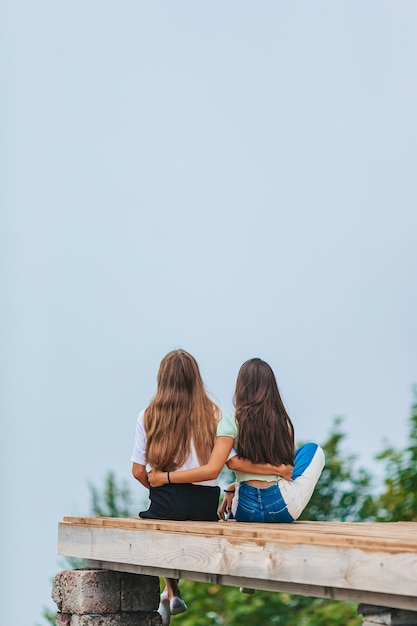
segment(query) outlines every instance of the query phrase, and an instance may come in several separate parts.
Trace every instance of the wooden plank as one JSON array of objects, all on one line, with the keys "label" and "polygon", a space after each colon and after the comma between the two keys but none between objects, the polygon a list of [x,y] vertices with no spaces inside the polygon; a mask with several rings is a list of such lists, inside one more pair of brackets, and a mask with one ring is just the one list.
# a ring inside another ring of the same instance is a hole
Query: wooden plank
[{"label": "wooden plank", "polygon": [[[285,528],[293,532],[312,532],[320,534],[331,534],[363,536],[375,535],[389,537],[395,535],[408,536],[417,543],[417,522],[402,522],[386,523],[364,522],[319,522],[297,521],[291,524],[283,524],[237,523],[229,520],[228,525],[238,524],[235,528],[237,533],[241,528],[255,536],[260,530],[274,533]],[[193,532],[198,528],[204,528],[206,532],[218,532],[217,523],[209,522],[203,522],[163,520],[151,520],[134,517],[121,518],[105,517],[64,517],[64,521],[75,524],[102,525],[108,525],[116,527],[127,526],[139,528],[144,525],[156,528],[168,528],[173,531],[183,532],[186,525]]]},{"label": "wooden plank", "polygon": [[309,529],[304,526],[282,524],[264,525],[228,523],[217,524],[211,523],[182,522],[143,520],[117,520],[113,518],[105,519],[80,521],[85,524],[135,529],[139,531],[158,530],[167,530],[184,534],[220,535],[274,540],[280,541],[284,539],[289,541],[310,543],[320,545],[331,545],[363,547],[368,550],[378,550],[383,549],[393,552],[414,550],[416,545],[416,538],[413,533],[409,536],[403,532],[399,534],[389,533],[382,536],[376,536],[378,525],[364,536],[352,532],[348,535],[337,533],[320,533],[317,528]]},{"label": "wooden plank", "polygon": [[[335,533],[314,533],[312,523],[262,525],[233,523],[162,522],[132,518],[117,520],[110,518],[77,518],[75,522],[67,518],[59,527],[59,554],[80,557],[108,563],[117,563],[161,570],[161,564],[168,570],[178,572],[183,571],[243,579],[253,579],[264,585],[269,581],[295,585],[299,588],[315,587],[320,580],[320,587],[357,594],[364,591],[396,597],[406,596],[413,600],[412,607],[399,607],[417,610],[417,554],[415,542],[413,549],[407,552],[399,536],[383,539],[383,543],[390,544],[389,549],[378,549],[374,541],[371,548],[363,543],[369,542],[369,537],[356,538],[361,545],[334,542]],[[399,606],[391,602],[392,607]]]},{"label": "wooden plank", "polygon": [[265,524],[226,522],[180,522],[168,520],[145,520],[137,518],[76,518],[64,517],[64,523],[79,525],[112,527],[142,531],[156,530],[174,533],[210,536],[214,535],[274,541],[300,542],[315,545],[327,545],[343,547],[359,547],[368,551],[409,552],[417,549],[417,523],[360,523],[328,522],[295,522],[291,524]]}]

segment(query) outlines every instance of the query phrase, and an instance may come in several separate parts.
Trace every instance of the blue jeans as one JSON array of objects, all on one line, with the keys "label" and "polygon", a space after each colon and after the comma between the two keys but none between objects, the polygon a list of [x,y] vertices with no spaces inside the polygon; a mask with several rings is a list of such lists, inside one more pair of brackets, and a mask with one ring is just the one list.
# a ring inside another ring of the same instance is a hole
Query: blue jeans
[{"label": "blue jeans", "polygon": [[290,523],[299,517],[310,499],[324,466],[324,452],[316,443],[308,443],[295,451],[295,461],[291,481],[280,480],[272,483],[270,487],[258,488],[244,482],[238,483],[232,507],[233,515],[237,521],[248,522],[277,522]]}]

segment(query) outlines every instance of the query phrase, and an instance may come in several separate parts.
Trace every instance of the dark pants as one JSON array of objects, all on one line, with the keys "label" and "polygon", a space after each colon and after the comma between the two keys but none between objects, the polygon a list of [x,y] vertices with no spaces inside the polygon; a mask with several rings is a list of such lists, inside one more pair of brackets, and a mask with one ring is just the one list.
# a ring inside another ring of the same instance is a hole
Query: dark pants
[{"label": "dark pants", "polygon": [[140,518],[160,519],[184,521],[184,520],[203,521],[218,521],[217,511],[219,502],[220,488],[216,487],[197,485],[188,483],[184,484],[169,484],[156,488],[150,488],[150,505],[148,510],[139,512]]}]

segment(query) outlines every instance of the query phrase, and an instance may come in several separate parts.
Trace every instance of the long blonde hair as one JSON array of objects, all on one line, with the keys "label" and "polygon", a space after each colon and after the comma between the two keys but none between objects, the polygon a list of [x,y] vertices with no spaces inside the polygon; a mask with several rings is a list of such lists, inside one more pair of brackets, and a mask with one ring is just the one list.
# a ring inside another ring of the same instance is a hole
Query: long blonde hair
[{"label": "long blonde hair", "polygon": [[147,437],[146,450],[146,458],[152,468],[164,471],[174,471],[183,465],[191,449],[191,442],[193,441],[200,464],[205,464],[210,456],[215,440],[217,425],[220,418],[220,409],[208,396],[196,361],[193,356],[183,350],[173,350],[162,359],[157,376],[157,392],[145,411],[144,426]]}]

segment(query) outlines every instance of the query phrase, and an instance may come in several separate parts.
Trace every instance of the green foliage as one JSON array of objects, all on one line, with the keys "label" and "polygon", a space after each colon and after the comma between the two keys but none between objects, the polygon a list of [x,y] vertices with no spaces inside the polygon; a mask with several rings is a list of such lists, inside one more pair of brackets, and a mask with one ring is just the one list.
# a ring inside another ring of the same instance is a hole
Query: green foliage
[{"label": "green foliage", "polygon": [[378,511],[377,520],[382,521],[417,521],[417,388],[414,388],[416,402],[412,405],[410,420],[409,446],[399,451],[389,447],[376,458],[385,461],[386,477],[384,483],[386,488],[377,501]]},{"label": "green foliage", "polygon": [[52,626],[56,626],[56,624],[57,612],[51,610],[47,608],[44,608],[42,612],[42,616],[44,620],[45,620],[47,624],[51,624]]},{"label": "green foliage", "polygon": [[[356,614],[356,604],[324,600],[273,592],[257,591],[252,595],[241,593],[238,588],[184,581],[181,584],[181,591],[184,597],[189,604],[189,610],[178,618],[178,625],[185,626],[250,626],[257,625],[268,626],[324,626],[359,626],[362,622],[362,618]],[[172,618],[173,626],[177,618]]]},{"label": "green foliage", "polygon": [[335,521],[361,521],[372,519],[375,514],[374,500],[370,494],[371,476],[365,469],[356,467],[356,457],[352,455],[344,455],[340,449],[346,435],[341,432],[340,427],[342,422],[342,418],[336,418],[333,423],[333,427],[328,439],[322,446],[325,453],[326,463],[321,476],[311,499],[300,520]]},{"label": "green foliage", "polygon": [[125,481],[119,486],[117,483],[114,472],[109,471],[105,479],[104,491],[100,491],[89,482],[89,486],[91,497],[91,506],[93,515],[103,517],[127,517],[133,515],[132,510],[132,495]]}]

